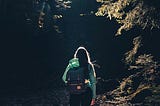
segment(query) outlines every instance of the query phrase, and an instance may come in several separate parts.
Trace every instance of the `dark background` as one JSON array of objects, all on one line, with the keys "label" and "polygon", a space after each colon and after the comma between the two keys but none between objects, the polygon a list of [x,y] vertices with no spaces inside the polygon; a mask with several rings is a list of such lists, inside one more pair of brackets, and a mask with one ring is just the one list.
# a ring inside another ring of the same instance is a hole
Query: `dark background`
[{"label": "dark background", "polygon": [[[110,20],[104,17],[97,17],[93,14],[89,14],[91,10],[92,11],[96,11],[99,4],[92,0],[84,1],[86,0],[73,0],[72,7],[71,9],[61,10],[56,9],[53,1],[50,1],[49,4],[51,8],[46,20],[45,25],[43,29],[38,28],[37,21],[38,16],[36,11],[31,0],[0,0],[0,31],[1,53],[0,84],[0,96],[18,95],[33,94],[37,92],[41,92],[46,91],[50,89],[55,89],[63,86],[61,78],[69,60],[73,57],[74,52],[78,47],[82,45],[86,47],[90,53],[92,60],[96,60],[101,67],[96,69],[97,76],[106,79],[116,79],[126,75],[128,73],[125,68],[124,64],[121,61],[123,57],[125,52],[131,50],[132,46],[132,40],[135,36],[142,35],[144,36],[143,40],[144,44],[139,53],[152,53],[157,60],[159,56],[159,30],[154,29],[151,31],[148,30],[140,31],[138,27],[128,32],[123,32],[123,35],[116,37],[114,36],[119,26],[114,20],[110,21]],[[51,18],[53,13],[58,13],[63,14],[63,18],[55,21]],[[58,25],[62,33],[57,33],[53,27],[55,24]],[[79,14],[81,13],[88,14],[82,17]],[[30,21],[26,20],[30,17]]]}]

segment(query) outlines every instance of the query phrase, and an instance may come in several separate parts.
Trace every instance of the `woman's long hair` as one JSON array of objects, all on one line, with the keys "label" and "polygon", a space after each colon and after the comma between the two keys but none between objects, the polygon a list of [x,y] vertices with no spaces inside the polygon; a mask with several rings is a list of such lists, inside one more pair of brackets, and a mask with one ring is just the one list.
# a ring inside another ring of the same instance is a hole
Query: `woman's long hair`
[{"label": "woman's long hair", "polygon": [[92,69],[94,73],[95,78],[96,76],[96,75],[95,71],[94,66],[91,61],[89,53],[86,49],[87,48],[81,47],[79,47],[76,51],[74,55],[74,58],[78,58],[79,60],[80,65],[85,66],[87,65],[88,68],[88,64],[90,64]]}]

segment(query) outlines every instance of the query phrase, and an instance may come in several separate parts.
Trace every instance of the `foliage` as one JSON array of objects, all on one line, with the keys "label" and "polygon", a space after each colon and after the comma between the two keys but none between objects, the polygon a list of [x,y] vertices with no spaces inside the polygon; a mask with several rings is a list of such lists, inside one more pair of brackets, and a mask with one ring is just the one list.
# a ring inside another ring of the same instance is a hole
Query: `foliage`
[{"label": "foliage", "polygon": [[133,43],[134,45],[133,49],[126,53],[125,54],[125,58],[124,59],[126,60],[124,60],[126,64],[130,64],[133,63],[136,52],[137,54],[138,49],[141,45],[141,41],[142,37],[141,36],[137,36],[139,37],[134,38]]},{"label": "foliage", "polygon": [[158,8],[152,6],[148,6],[148,4],[144,2],[146,0],[98,0],[96,1],[102,3],[102,4],[99,8],[96,14],[96,16],[107,16],[107,18],[112,19],[112,18],[116,19],[116,21],[120,24],[120,28],[117,31],[116,35],[121,35],[123,30],[127,31],[131,29],[136,26],[140,26],[143,29],[147,28],[147,27],[151,29],[154,28],[159,28],[160,26],[160,22],[159,17],[160,15],[158,11]]},{"label": "foliage", "polygon": [[[55,29],[56,32],[60,34],[61,33],[63,33],[60,30],[60,26],[58,25],[61,20],[63,17],[62,11],[67,9],[71,8],[71,1],[67,0],[68,1],[64,0],[52,0],[54,1],[50,0],[33,0],[32,4],[35,9],[34,10],[35,12],[31,15],[33,15],[35,19],[34,19],[36,27],[38,24],[38,29],[47,30],[51,28],[51,27]],[[29,12],[28,14],[30,14]],[[30,20],[32,20],[31,18]]]},{"label": "foliage", "polygon": [[153,95],[149,96],[145,98],[144,103],[146,106],[156,105],[160,104],[160,94],[159,96],[160,92],[160,86],[154,86],[151,88]]},{"label": "foliage", "polygon": [[[146,93],[145,97],[147,97],[144,102],[144,103],[148,104],[157,103],[156,98],[160,97],[153,92],[159,92],[158,88],[153,86],[159,85],[158,84],[159,78],[160,73],[157,68],[159,68],[160,64],[156,61],[155,62],[154,58],[155,57],[150,54],[143,54],[137,55],[138,51],[142,45],[142,36],[139,36],[133,39],[133,47],[131,50],[124,54],[124,58],[123,61],[127,67],[127,68],[131,73],[130,75],[126,77],[121,80],[119,86],[111,91],[97,96],[97,103],[99,103],[103,105],[104,106],[109,104],[112,105],[119,105],[126,106],[130,105],[131,101],[136,100],[135,98],[139,99],[137,95],[141,95],[144,91]],[[96,14],[98,16],[105,16],[111,20],[112,18],[116,20],[119,24],[120,26],[118,30],[117,31],[116,35],[121,35],[123,30],[127,31],[130,30],[135,27],[140,27],[141,29],[142,30],[146,28],[160,28],[160,24],[158,8],[157,6],[151,5],[147,2],[146,1],[148,0],[98,0],[96,1],[101,3],[101,5]],[[149,96],[148,97],[147,92],[151,91],[153,96]],[[149,100],[151,99],[150,98],[154,97],[154,99]]]},{"label": "foliage", "polygon": [[[154,60],[152,55],[150,54],[143,54],[138,56],[136,55],[139,48],[141,44],[141,36],[137,37],[133,40],[133,45],[134,45],[133,49],[126,53],[125,56],[124,62],[128,65],[127,69],[135,73],[133,74],[132,74],[127,77],[122,79],[122,81],[120,81],[120,85],[115,89],[102,95],[97,97],[97,102],[104,102],[104,104],[109,103],[107,104],[119,105],[123,105],[128,106],[133,99],[135,99],[136,96],[141,94],[143,92],[147,92],[147,90],[150,90],[158,83],[156,82],[159,78],[160,72],[156,70],[160,65]],[[149,95],[144,95],[147,96]]]},{"label": "foliage", "polygon": [[56,4],[56,8],[61,9],[66,9],[71,8],[70,4],[73,3],[69,0],[68,1],[62,0],[55,0]]}]

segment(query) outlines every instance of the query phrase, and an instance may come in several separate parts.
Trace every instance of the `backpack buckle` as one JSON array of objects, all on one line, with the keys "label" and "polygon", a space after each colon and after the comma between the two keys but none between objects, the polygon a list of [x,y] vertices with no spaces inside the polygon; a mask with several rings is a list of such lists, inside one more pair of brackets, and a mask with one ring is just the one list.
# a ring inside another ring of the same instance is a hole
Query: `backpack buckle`
[{"label": "backpack buckle", "polygon": [[81,88],[80,84],[79,86],[78,84],[77,89],[80,90]]}]

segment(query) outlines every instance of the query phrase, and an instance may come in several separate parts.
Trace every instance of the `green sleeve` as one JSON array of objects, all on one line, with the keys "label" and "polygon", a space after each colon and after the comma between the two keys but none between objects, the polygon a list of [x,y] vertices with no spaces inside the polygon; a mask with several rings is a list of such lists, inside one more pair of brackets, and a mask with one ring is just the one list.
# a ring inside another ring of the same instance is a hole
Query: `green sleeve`
[{"label": "green sleeve", "polygon": [[89,68],[90,72],[89,75],[90,79],[89,77],[90,81],[90,87],[92,91],[92,98],[95,99],[96,97],[96,76],[94,75],[94,71],[92,67],[93,66],[89,66]]},{"label": "green sleeve", "polygon": [[64,75],[63,73],[62,80],[66,83],[67,83],[66,78],[67,73],[70,68],[70,66],[69,64],[65,70]]}]

